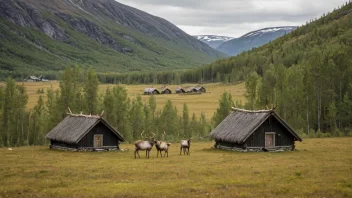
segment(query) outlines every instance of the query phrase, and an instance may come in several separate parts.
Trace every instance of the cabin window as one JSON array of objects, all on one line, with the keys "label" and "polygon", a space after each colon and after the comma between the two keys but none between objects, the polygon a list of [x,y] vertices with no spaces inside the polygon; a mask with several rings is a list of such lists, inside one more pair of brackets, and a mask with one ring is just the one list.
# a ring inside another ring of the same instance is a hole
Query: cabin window
[{"label": "cabin window", "polygon": [[275,134],[277,133],[273,132],[265,132],[265,147],[268,148],[275,147]]},{"label": "cabin window", "polygon": [[103,135],[94,135],[94,146],[95,148],[99,148],[103,147]]}]

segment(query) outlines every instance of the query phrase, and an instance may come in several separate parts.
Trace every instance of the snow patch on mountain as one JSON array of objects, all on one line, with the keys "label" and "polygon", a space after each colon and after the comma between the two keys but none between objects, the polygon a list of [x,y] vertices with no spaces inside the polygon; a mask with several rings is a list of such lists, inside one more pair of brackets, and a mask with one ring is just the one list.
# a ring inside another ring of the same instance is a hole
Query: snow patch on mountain
[{"label": "snow patch on mountain", "polygon": [[240,37],[241,38],[245,37],[256,36],[260,34],[269,33],[271,33],[279,31],[283,31],[290,32],[296,29],[298,27],[294,26],[286,26],[282,27],[276,27],[266,28],[255,31],[250,32]]},{"label": "snow patch on mountain", "polygon": [[211,41],[227,41],[233,39],[233,37],[224,36],[208,35],[197,35],[193,37],[197,38],[198,40],[202,40],[210,42]]},{"label": "snow patch on mountain", "polygon": [[235,38],[226,36],[208,35],[195,35],[194,37],[200,41],[204,42],[205,43],[211,47],[215,49],[216,48],[223,43],[224,43]]}]

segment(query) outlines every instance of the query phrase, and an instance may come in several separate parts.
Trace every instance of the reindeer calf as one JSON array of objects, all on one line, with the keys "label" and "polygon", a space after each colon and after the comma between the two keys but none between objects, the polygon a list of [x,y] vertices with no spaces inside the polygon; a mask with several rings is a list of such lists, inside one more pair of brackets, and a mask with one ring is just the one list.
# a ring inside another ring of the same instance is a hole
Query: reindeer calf
[{"label": "reindeer calf", "polygon": [[171,147],[171,143],[169,143],[161,141],[157,141],[155,145],[155,146],[157,150],[157,158],[159,154],[159,151],[162,158],[162,151],[164,151],[164,158],[167,153],[167,158],[168,156],[168,149],[170,145]]},{"label": "reindeer calf", "polygon": [[191,138],[186,140],[181,140],[180,152],[180,156],[183,148],[184,156],[186,152],[188,156],[189,154],[190,156],[190,152],[189,151],[192,138],[191,140]]}]

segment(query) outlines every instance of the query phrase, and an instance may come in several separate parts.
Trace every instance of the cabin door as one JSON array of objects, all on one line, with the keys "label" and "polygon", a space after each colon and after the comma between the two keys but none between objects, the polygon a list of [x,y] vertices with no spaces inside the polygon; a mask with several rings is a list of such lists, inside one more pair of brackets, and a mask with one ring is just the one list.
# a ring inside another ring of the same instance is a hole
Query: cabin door
[{"label": "cabin door", "polygon": [[275,147],[275,133],[271,132],[267,132],[266,134],[265,132],[265,146],[266,148]]},{"label": "cabin door", "polygon": [[94,135],[94,148],[99,148],[103,147],[103,135]]}]

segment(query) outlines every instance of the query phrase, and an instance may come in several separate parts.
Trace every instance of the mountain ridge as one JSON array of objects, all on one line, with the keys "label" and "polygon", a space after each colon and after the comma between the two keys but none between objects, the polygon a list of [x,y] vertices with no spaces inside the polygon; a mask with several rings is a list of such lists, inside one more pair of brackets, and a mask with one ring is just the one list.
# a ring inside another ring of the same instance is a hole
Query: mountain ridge
[{"label": "mountain ridge", "polygon": [[[51,71],[61,70],[65,67],[74,64],[92,66],[99,72],[116,72],[139,71],[191,68],[225,56],[194,38],[166,20],[112,0],[88,0],[84,1],[76,0],[49,1],[29,0],[0,0],[0,26],[1,32],[0,67],[3,73],[19,73],[19,70],[36,71],[36,70]],[[10,56],[14,61],[9,60]]]},{"label": "mountain ridge", "polygon": [[215,49],[219,46],[225,42],[229,41],[230,40],[235,38],[233,37],[226,36],[210,35],[193,35],[193,37],[194,37],[210,46],[211,47]]},{"label": "mountain ridge", "polygon": [[269,27],[249,32],[245,34],[238,38],[233,39],[223,43],[219,46],[216,49],[220,51],[229,55],[234,56],[245,51],[247,51],[253,48],[259,47],[284,35],[298,28],[296,27],[298,26],[279,26],[275,27]]}]

